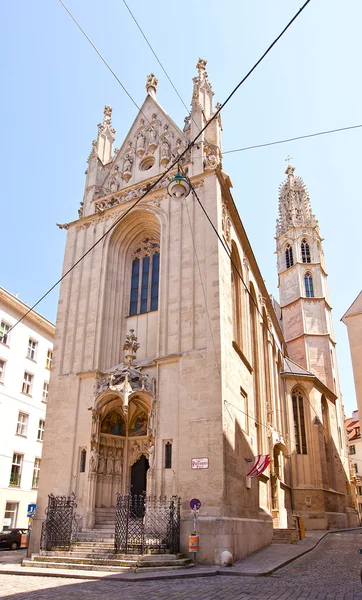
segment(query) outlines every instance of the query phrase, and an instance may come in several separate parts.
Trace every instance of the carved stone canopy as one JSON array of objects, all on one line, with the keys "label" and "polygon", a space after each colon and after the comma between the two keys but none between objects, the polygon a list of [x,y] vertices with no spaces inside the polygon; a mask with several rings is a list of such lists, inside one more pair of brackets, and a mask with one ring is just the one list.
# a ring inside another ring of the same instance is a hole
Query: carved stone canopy
[{"label": "carved stone canopy", "polygon": [[131,392],[141,391],[145,391],[152,394],[153,390],[153,383],[151,378],[147,373],[142,373],[140,368],[122,363],[110,371],[100,380],[98,387],[98,394],[110,390],[123,392],[124,385],[128,382]]}]

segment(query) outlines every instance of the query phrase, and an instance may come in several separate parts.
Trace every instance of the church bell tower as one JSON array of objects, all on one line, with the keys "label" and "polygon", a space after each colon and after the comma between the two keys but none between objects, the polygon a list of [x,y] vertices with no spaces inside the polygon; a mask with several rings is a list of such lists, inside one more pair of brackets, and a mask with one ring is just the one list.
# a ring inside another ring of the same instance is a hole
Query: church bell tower
[{"label": "church bell tower", "polygon": [[294,174],[295,168],[289,164],[286,171],[287,178],[281,185],[279,191],[279,216],[277,220],[276,241],[278,280],[283,330],[290,358],[307,370],[314,373],[327,387],[338,395],[338,376],[336,368],[335,345],[325,263],[318,223],[312,211],[308,191],[302,178]]}]

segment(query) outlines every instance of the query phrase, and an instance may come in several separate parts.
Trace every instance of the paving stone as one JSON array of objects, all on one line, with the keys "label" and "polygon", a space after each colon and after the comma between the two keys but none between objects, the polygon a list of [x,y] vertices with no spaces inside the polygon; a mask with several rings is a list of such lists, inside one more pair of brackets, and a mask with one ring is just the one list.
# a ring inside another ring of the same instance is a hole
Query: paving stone
[{"label": "paving stone", "polygon": [[5,600],[103,600],[105,596],[116,599],[129,600],[275,600],[362,600],[362,588],[360,577],[362,558],[357,552],[362,542],[360,533],[343,533],[330,535],[320,542],[316,549],[289,564],[269,577],[232,577],[225,575],[209,577],[178,579],[162,579],[141,582],[112,581],[112,575],[100,580],[85,580],[0,574],[0,599]]}]

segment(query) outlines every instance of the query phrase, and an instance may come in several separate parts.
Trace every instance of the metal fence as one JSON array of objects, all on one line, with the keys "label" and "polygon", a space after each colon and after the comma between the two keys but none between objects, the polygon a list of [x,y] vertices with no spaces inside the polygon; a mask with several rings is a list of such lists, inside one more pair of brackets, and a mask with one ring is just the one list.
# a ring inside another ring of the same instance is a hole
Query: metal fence
[{"label": "metal fence", "polygon": [[75,501],[75,494],[73,493],[69,496],[55,496],[51,493],[48,497],[48,506],[45,512],[46,518],[42,525],[41,540],[41,549],[49,551],[56,547],[60,547],[70,549],[72,542],[77,539],[78,524],[75,511],[77,505]]},{"label": "metal fence", "polygon": [[154,497],[123,495],[117,493],[116,521],[115,530],[115,552],[144,554],[153,551],[164,551],[169,550],[174,553],[179,552],[180,529],[180,498],[176,496],[170,498],[162,497]]}]

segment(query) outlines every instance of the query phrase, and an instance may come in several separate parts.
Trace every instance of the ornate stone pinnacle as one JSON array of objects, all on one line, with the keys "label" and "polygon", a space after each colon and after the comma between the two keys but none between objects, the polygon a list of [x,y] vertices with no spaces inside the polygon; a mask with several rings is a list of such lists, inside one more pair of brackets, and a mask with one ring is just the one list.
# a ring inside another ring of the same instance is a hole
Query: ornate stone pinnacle
[{"label": "ornate stone pinnacle", "polygon": [[157,90],[158,81],[154,74],[152,72],[149,76],[148,74],[146,85],[146,89],[147,93],[151,93],[155,94]]},{"label": "ornate stone pinnacle", "polygon": [[137,336],[134,333],[134,329],[130,329],[130,333],[126,335],[126,341],[122,349],[125,351],[125,360],[130,367],[133,363],[133,361],[136,357],[137,350],[139,349],[140,345],[137,340]]},{"label": "ornate stone pinnacle", "polygon": [[207,61],[203,59],[199,58],[198,62],[196,66],[200,79],[203,75],[207,77],[206,68]]},{"label": "ornate stone pinnacle", "polygon": [[288,176],[289,177],[293,176],[294,175],[295,167],[293,167],[293,166],[289,164],[285,172]]},{"label": "ornate stone pinnacle", "polygon": [[105,106],[104,109],[104,115],[103,124],[106,125],[111,125],[112,109],[110,106]]}]

